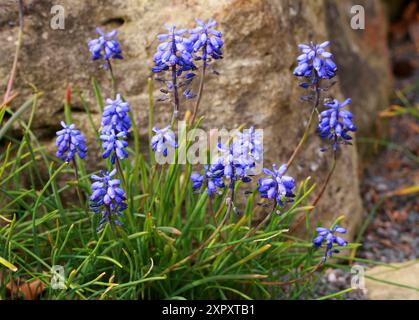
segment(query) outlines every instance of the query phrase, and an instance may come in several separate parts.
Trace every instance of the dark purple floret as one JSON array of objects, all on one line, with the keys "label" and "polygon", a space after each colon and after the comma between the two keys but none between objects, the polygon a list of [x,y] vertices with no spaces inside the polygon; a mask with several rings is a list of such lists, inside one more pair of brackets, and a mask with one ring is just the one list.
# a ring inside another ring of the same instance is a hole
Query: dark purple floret
[{"label": "dark purple floret", "polygon": [[186,89],[183,93],[183,94],[185,97],[185,98],[189,100],[189,99],[193,99],[196,95],[190,90],[192,89]]}]

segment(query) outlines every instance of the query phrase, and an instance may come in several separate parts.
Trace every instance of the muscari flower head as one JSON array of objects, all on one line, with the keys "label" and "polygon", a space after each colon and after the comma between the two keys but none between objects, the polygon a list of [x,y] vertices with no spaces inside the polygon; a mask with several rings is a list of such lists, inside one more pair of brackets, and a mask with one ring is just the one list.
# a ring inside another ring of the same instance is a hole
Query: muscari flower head
[{"label": "muscari flower head", "polygon": [[249,167],[254,167],[256,163],[260,163],[263,158],[263,137],[261,131],[254,129],[254,126],[249,129],[244,129],[242,133],[240,131],[236,133],[236,139],[234,140],[236,153],[238,156],[243,158],[243,161],[247,162]]},{"label": "muscari flower head", "polygon": [[203,185],[209,196],[212,197],[215,193],[219,194],[222,192],[218,189],[222,189],[225,187],[223,179],[224,171],[224,167],[221,160],[216,163],[209,165],[204,165],[204,174],[197,173],[193,173],[191,176],[192,186],[193,190],[198,193],[202,191]]},{"label": "muscari flower head", "polygon": [[347,241],[340,237],[334,234],[336,233],[345,234],[347,230],[337,225],[330,230],[326,228],[322,227],[315,228],[319,236],[313,239],[313,246],[317,248],[321,247],[323,243],[326,243],[326,249],[325,254],[322,260],[325,262],[327,257],[331,257],[333,253],[339,253],[339,251],[333,247],[335,243],[336,244],[341,247],[347,246]]},{"label": "muscari flower head", "polygon": [[[189,31],[192,35],[190,39],[193,44],[193,50],[196,54],[196,60],[203,60],[206,64],[208,61],[208,56],[212,57],[213,59],[217,60],[222,58],[222,48],[224,44],[221,38],[222,34],[220,31],[213,29],[217,23],[214,19],[209,19],[207,23],[199,19],[196,19],[198,26],[195,28]],[[198,52],[202,52],[200,56],[197,55]]]},{"label": "muscari flower head", "polygon": [[106,133],[112,130],[114,130],[118,133],[123,131],[128,132],[131,127],[131,121],[129,115],[129,104],[121,99],[120,93],[119,95],[118,93],[115,100],[109,99],[106,100],[107,104],[104,109],[101,122],[102,126],[102,132]]},{"label": "muscari flower head", "polygon": [[69,163],[74,157],[76,152],[80,158],[83,159],[86,157],[87,148],[85,144],[85,139],[79,130],[76,130],[74,124],[67,125],[64,121],[61,121],[61,125],[63,129],[58,131],[56,134],[57,135],[56,144],[58,148],[56,155],[66,162]]},{"label": "muscari flower head", "polygon": [[[195,76],[194,70],[196,70],[196,66],[194,65],[192,55],[193,49],[191,40],[182,36],[188,31],[185,29],[176,30],[176,26],[165,25],[169,32],[166,34],[158,34],[157,39],[163,42],[158,45],[156,54],[153,58],[155,65],[152,69],[152,73],[161,73],[170,70],[171,73],[170,80],[159,78],[160,81],[164,82],[168,90],[162,90],[162,92],[167,93],[179,88],[183,88],[183,94],[186,99],[191,99],[196,96],[187,87],[193,80]],[[163,101],[168,98],[160,98],[159,100]],[[176,80],[176,89],[174,84]],[[177,79],[182,76],[182,79]]]},{"label": "muscari flower head", "polygon": [[116,157],[121,160],[128,157],[128,152],[124,149],[128,146],[128,142],[125,140],[127,137],[127,133],[124,131],[117,133],[113,130],[108,132],[101,135],[100,138],[103,142],[101,147],[104,149],[103,158],[108,158],[111,154],[111,163],[114,164],[116,159]]},{"label": "muscari flower head", "polygon": [[357,128],[352,121],[353,116],[351,112],[342,108],[346,107],[351,101],[351,99],[347,99],[341,104],[336,98],[332,102],[324,104],[328,109],[320,113],[319,120],[318,130],[320,137],[329,139],[332,143],[333,149],[336,151],[338,144],[351,144],[347,142],[353,138],[347,133],[351,131],[354,132],[358,129]]},{"label": "muscari flower head", "polygon": [[162,129],[159,129],[155,127],[154,126],[153,131],[155,134],[151,140],[151,146],[153,151],[157,153],[162,154],[165,158],[168,154],[168,148],[177,148],[178,146],[175,137],[175,135],[169,126],[166,127]]},{"label": "muscari flower head", "polygon": [[171,67],[176,67],[177,76],[181,76],[182,72],[196,69],[192,61],[192,57],[191,53],[193,49],[191,41],[183,36],[188,30],[184,29],[176,30],[176,26],[171,26],[165,25],[169,32],[166,34],[158,34],[157,39],[163,42],[158,45],[156,54],[152,57],[156,66],[151,69],[155,74],[167,70]]},{"label": "muscari flower head", "polygon": [[112,39],[117,35],[117,31],[115,30],[105,34],[100,28],[96,28],[96,32],[100,35],[99,38],[93,39],[88,42],[89,51],[91,52],[92,56],[92,60],[98,60],[102,58],[106,61],[104,66],[107,67],[110,59],[123,59],[122,55],[122,51],[119,43],[116,39]]},{"label": "muscari flower head", "polygon": [[221,144],[217,144],[218,150],[221,154],[216,160],[217,163],[222,163],[224,168],[224,176],[232,182],[236,181],[241,180],[246,183],[251,181],[251,179],[248,175],[249,170],[254,167],[254,161],[247,155],[243,155],[243,149],[237,139],[233,139],[233,141],[227,146]]},{"label": "muscari flower head", "polygon": [[90,198],[91,203],[90,206],[95,213],[101,213],[102,215],[98,230],[103,228],[104,223],[108,222],[112,224],[121,225],[121,223],[118,219],[122,216],[122,211],[127,208],[125,191],[120,186],[120,180],[112,178],[114,177],[117,171],[115,168],[112,172],[107,172],[101,171],[101,176],[96,175],[92,175],[91,178],[94,182],[91,186],[92,190],[92,194]]},{"label": "muscari flower head", "polygon": [[333,55],[329,52],[325,51],[325,48],[330,44],[329,40],[319,45],[317,45],[311,41],[309,45],[304,44],[300,44],[299,47],[302,51],[302,54],[297,58],[298,64],[294,71],[294,75],[298,77],[312,78],[316,82],[316,78],[325,79],[330,79],[336,76],[337,68],[336,64],[332,61]]},{"label": "muscari flower head", "polygon": [[260,192],[262,198],[265,198],[274,200],[274,204],[283,207],[285,201],[295,196],[292,190],[294,189],[295,185],[294,179],[292,177],[282,175],[287,171],[287,167],[284,163],[278,170],[275,164],[273,164],[273,169],[271,170],[264,168],[263,170],[265,174],[270,176],[267,178],[260,178],[259,181],[258,191]]}]

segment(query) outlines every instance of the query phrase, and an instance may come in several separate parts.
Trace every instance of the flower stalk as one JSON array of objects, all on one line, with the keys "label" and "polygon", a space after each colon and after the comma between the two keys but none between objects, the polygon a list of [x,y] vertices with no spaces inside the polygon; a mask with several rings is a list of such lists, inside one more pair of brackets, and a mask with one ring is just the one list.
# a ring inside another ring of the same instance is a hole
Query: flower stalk
[{"label": "flower stalk", "polygon": [[318,112],[318,108],[320,103],[321,92],[319,84],[319,82],[316,82],[315,87],[315,94],[314,103],[306,128],[302,137],[293,152],[290,158],[287,163],[287,169],[292,165],[295,159],[303,146],[307,140],[310,134],[312,126],[313,126],[315,118],[315,114]]},{"label": "flower stalk", "polygon": [[199,87],[196,101],[191,119],[190,124],[192,126],[193,126],[197,115],[199,106],[203,95],[204,83],[205,79],[206,67],[206,63],[203,63],[201,71]]},{"label": "flower stalk", "polygon": [[19,0],[18,2],[19,6],[19,28],[16,47],[13,63],[11,71],[3,101],[3,104],[6,105],[9,98],[11,94],[13,88],[13,84],[16,77],[17,66],[18,64],[18,60],[23,41],[23,37],[24,17],[24,7],[23,0]]}]

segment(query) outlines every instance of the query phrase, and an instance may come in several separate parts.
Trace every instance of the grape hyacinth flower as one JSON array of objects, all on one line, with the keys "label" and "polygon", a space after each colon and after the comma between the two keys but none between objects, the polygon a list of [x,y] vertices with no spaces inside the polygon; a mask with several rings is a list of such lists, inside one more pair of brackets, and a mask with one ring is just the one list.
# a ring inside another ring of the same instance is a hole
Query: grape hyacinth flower
[{"label": "grape hyacinth flower", "polygon": [[99,34],[99,38],[93,39],[88,42],[89,51],[91,52],[92,56],[92,60],[98,60],[103,58],[105,61],[104,67],[108,69],[110,59],[123,59],[122,55],[122,51],[119,43],[116,39],[112,39],[117,35],[117,30],[113,30],[105,34],[100,28],[96,28],[96,32]]},{"label": "grape hyacinth flower", "polygon": [[105,107],[103,112],[101,124],[102,124],[102,132],[106,133],[114,129],[116,133],[123,132],[128,132],[132,126],[131,121],[129,115],[129,104],[121,99],[120,94],[117,94],[115,100],[109,99],[106,100],[107,105]]},{"label": "grape hyacinth flower", "polygon": [[336,233],[345,234],[347,230],[337,225],[330,230],[324,227],[320,227],[316,228],[318,235],[317,237],[313,239],[313,247],[320,248],[325,241],[326,245],[326,249],[325,254],[322,260],[323,264],[329,256],[330,258],[333,253],[339,253],[339,250],[335,249],[332,245],[336,244],[341,247],[347,246],[347,241],[340,237],[334,234]]},{"label": "grape hyacinth flower", "polygon": [[57,135],[56,144],[58,148],[56,155],[67,163],[74,159],[76,152],[80,158],[83,159],[86,157],[87,148],[85,144],[85,138],[80,131],[75,129],[75,125],[73,124],[68,125],[63,121],[61,121],[61,125],[63,129],[58,131],[56,134]]},{"label": "grape hyacinth flower", "polygon": [[201,50],[201,56],[196,55],[195,60],[203,60],[205,64],[208,62],[208,56],[209,56],[216,60],[222,59],[222,48],[224,44],[221,38],[222,34],[220,31],[213,29],[217,23],[214,19],[209,19],[207,23],[199,19],[196,19],[198,26],[195,28],[189,31],[192,35],[190,39],[193,44],[193,50],[196,54]]},{"label": "grape hyacinth flower", "polygon": [[168,148],[177,148],[178,146],[175,137],[175,135],[169,126],[166,127],[162,129],[159,129],[155,127],[152,129],[155,134],[152,138],[151,141],[151,146],[153,151],[160,154],[163,154],[164,157],[167,157],[168,153]]},{"label": "grape hyacinth flower", "polygon": [[253,167],[256,163],[260,163],[263,158],[263,137],[261,131],[254,129],[254,126],[249,129],[244,129],[243,132],[237,132],[235,142],[235,148],[237,149],[240,156],[248,159],[249,165]]},{"label": "grape hyacinth flower", "polygon": [[100,138],[103,141],[102,146],[104,150],[102,157],[107,159],[112,153],[111,159],[111,163],[114,164],[116,159],[116,157],[121,160],[128,157],[128,152],[124,149],[128,146],[128,142],[126,141],[127,133],[124,131],[117,133],[113,130],[101,135]]},{"label": "grape hyacinth flower", "polygon": [[119,179],[113,179],[117,171],[115,169],[110,172],[101,171],[101,176],[96,175],[92,175],[91,178],[94,182],[91,186],[92,190],[92,194],[90,198],[91,203],[90,206],[93,212],[102,214],[102,218],[99,224],[98,232],[101,230],[106,222],[117,225],[122,225],[118,219],[122,216],[122,212],[127,208],[125,192],[120,186],[121,183]]},{"label": "grape hyacinth flower", "polygon": [[221,155],[216,161],[222,163],[224,167],[224,176],[230,180],[230,187],[233,186],[235,181],[241,180],[246,183],[251,181],[251,178],[247,175],[249,170],[254,167],[254,161],[247,156],[243,155],[241,146],[237,143],[237,139],[233,139],[233,141],[229,146],[225,146],[221,144],[218,144],[218,149]]},{"label": "grape hyacinth flower", "polygon": [[181,37],[188,31],[185,29],[176,30],[176,26],[171,26],[165,25],[169,32],[166,34],[160,34],[157,36],[157,40],[164,41],[159,45],[153,59],[156,66],[151,69],[155,73],[159,73],[163,71],[169,70],[169,68],[176,68],[176,76],[181,76],[182,72],[196,69],[192,61],[192,57],[191,53],[193,49],[191,41],[185,37]]},{"label": "grape hyacinth flower", "polygon": [[277,169],[274,163],[272,171],[264,167],[263,172],[271,177],[265,178],[260,178],[259,181],[258,191],[260,192],[262,198],[273,199],[274,201],[274,206],[278,205],[281,207],[283,207],[286,200],[295,196],[292,190],[294,189],[295,185],[294,179],[292,177],[282,175],[286,172],[287,168],[286,164],[281,165],[279,169]]},{"label": "grape hyacinth flower", "polygon": [[192,187],[194,191],[198,193],[202,191],[201,189],[203,185],[207,192],[209,197],[212,197],[215,193],[219,194],[222,192],[217,189],[222,189],[225,187],[223,179],[224,167],[221,160],[217,163],[213,164],[204,166],[204,174],[202,175],[199,173],[193,173],[191,176],[191,180],[193,184]]},{"label": "grape hyacinth flower", "polygon": [[[167,96],[159,98],[159,101],[163,101],[169,99],[169,92],[173,94],[171,102],[173,103],[173,117],[172,121],[178,118],[180,101],[178,90],[183,87],[184,97],[187,99],[191,99],[195,96],[187,87],[193,80],[195,75],[192,71],[196,70],[196,67],[193,62],[192,55],[193,48],[191,41],[183,36],[188,30],[184,29],[176,30],[176,26],[165,25],[169,32],[166,34],[158,34],[157,39],[163,42],[158,45],[157,50],[153,58],[155,65],[152,69],[152,73],[161,73],[167,71],[170,73],[170,79],[165,79],[161,77],[155,78],[166,85],[167,89],[160,89]],[[184,79],[179,79],[182,75]]]},{"label": "grape hyacinth flower", "polygon": [[[313,77],[313,80],[316,81],[316,78],[323,79],[330,79],[336,76],[337,68],[336,64],[332,61],[333,55],[329,52],[325,51],[325,48],[331,43],[327,41],[317,46],[313,41],[308,45],[304,44],[300,44],[299,47],[302,51],[302,54],[297,58],[298,64],[294,71],[294,75],[298,77],[302,77],[309,78]],[[306,84],[302,87],[306,87],[309,85]]]},{"label": "grape hyacinth flower", "polygon": [[347,142],[353,138],[347,133],[351,131],[354,132],[358,129],[357,128],[352,121],[353,116],[351,112],[343,109],[346,106],[351,103],[351,99],[347,99],[341,104],[336,98],[332,102],[324,104],[328,109],[320,113],[319,120],[318,130],[320,137],[328,139],[332,141],[333,150],[337,149],[338,144],[351,144]]}]

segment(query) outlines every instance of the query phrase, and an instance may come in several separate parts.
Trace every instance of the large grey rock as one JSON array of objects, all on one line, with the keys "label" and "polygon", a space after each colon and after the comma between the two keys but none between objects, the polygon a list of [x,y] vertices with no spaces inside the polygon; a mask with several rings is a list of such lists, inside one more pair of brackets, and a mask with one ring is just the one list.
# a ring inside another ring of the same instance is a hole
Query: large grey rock
[{"label": "large grey rock", "polygon": [[[385,57],[374,64],[365,53],[369,45],[368,41],[359,40],[355,51],[348,51],[354,38],[347,29],[347,16],[339,17],[334,14],[347,9],[337,1],[218,0],[214,1],[110,0],[91,1],[71,0],[60,0],[66,11],[65,30],[51,30],[50,25],[52,1],[33,0],[26,3],[25,35],[15,88],[24,96],[30,93],[28,83],[32,83],[45,93],[33,124],[38,137],[45,143],[51,145],[59,122],[63,117],[63,100],[66,82],[79,87],[92,104],[96,121],[100,118],[90,85],[91,76],[98,78],[106,96],[110,94],[110,83],[107,73],[98,68],[98,63],[91,62],[86,44],[89,38],[95,37],[95,27],[100,26],[107,30],[118,26],[125,59],[114,64],[119,89],[129,101],[139,125],[143,145],[147,145],[147,82],[152,64],[152,56],[157,44],[154,36],[163,31],[165,21],[184,27],[193,27],[195,17],[206,19],[212,17],[219,21],[225,40],[225,59],[216,65],[221,76],[208,76],[200,111],[205,117],[204,128],[234,128],[243,123],[264,129],[266,155],[265,164],[286,162],[301,135],[311,107],[299,101],[301,92],[292,73],[298,53],[297,43],[306,42],[310,32],[318,42],[330,38],[335,43],[336,57],[341,67],[340,78],[344,94],[353,96],[355,119],[362,119],[361,128],[368,128],[374,120],[364,109],[377,111],[385,97],[385,92],[371,88],[354,89],[363,85],[358,75],[372,74],[375,82],[381,89],[383,78],[380,72],[386,69]],[[340,156],[336,173],[317,211],[317,218],[327,222],[342,214],[347,215],[346,224],[352,233],[361,218],[361,205],[358,187],[357,154],[356,146],[345,148]],[[0,55],[0,90],[4,87],[13,57],[17,15],[15,1],[6,0],[6,4],[0,5]],[[319,152],[320,142],[314,135],[290,172],[300,180],[309,175],[320,185],[324,179],[330,166],[330,155]],[[156,107],[156,121],[162,125],[169,121],[171,107],[162,103]],[[79,102],[74,100],[75,118],[78,126],[90,131]],[[338,98],[345,98],[338,85],[333,92]],[[91,151],[88,162],[96,164],[98,157]],[[373,11],[380,10],[380,1],[374,1]],[[182,111],[192,109],[192,104],[183,103]],[[353,64],[346,64],[346,54],[350,54]],[[369,61],[370,69],[365,71],[365,61]],[[368,90],[370,99],[364,102]],[[345,30],[344,36],[339,32],[341,28]]]}]

